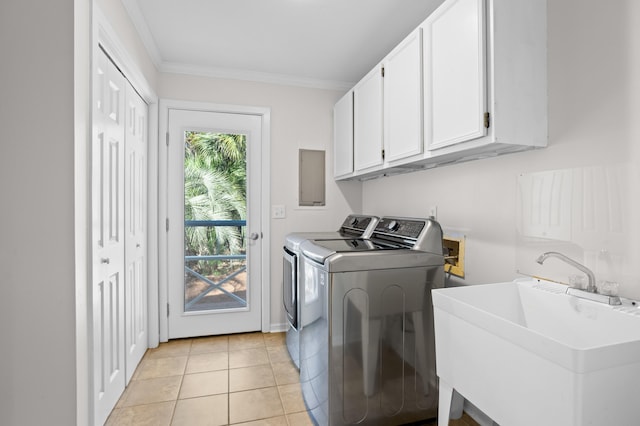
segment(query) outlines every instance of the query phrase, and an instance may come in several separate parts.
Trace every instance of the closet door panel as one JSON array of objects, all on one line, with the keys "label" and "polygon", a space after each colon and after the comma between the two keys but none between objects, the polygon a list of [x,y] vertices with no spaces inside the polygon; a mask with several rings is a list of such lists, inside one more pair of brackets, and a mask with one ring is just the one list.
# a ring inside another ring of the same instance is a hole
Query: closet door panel
[{"label": "closet door panel", "polygon": [[95,422],[101,424],[107,417],[123,391],[125,386],[124,332],[124,159],[125,144],[124,140],[126,79],[100,50],[96,63],[94,75],[94,87],[92,159],[92,286],[94,392]]},{"label": "closet door panel", "polygon": [[130,380],[136,367],[142,358],[148,346],[147,319],[147,261],[146,256],[147,218],[147,147],[148,109],[146,104],[135,91],[131,85],[127,83],[126,98],[125,171],[125,268],[126,272],[125,285],[125,323],[126,381]]}]

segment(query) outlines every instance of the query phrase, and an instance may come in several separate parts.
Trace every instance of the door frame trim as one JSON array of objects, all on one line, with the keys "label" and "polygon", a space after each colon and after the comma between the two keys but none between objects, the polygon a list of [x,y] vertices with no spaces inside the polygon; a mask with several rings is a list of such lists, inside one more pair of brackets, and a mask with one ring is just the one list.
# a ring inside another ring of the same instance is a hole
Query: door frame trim
[{"label": "door frame trim", "polygon": [[[270,117],[271,109],[267,107],[248,106],[166,99],[159,99],[158,170],[166,170],[168,163],[168,153],[166,140],[168,132],[169,109],[173,109],[236,114],[243,114],[260,116],[262,121],[261,192],[260,224],[264,242],[270,240],[270,142]],[[150,293],[157,291],[157,296],[159,311],[159,342],[168,342],[168,289],[168,234],[165,230],[165,221],[168,216],[167,207],[167,178],[166,173],[158,173],[158,256],[159,261],[158,288],[149,288]],[[261,250],[262,259],[260,277],[262,294],[261,307],[261,332],[270,332],[270,297],[271,293],[270,278],[270,245],[263,243]]]}]

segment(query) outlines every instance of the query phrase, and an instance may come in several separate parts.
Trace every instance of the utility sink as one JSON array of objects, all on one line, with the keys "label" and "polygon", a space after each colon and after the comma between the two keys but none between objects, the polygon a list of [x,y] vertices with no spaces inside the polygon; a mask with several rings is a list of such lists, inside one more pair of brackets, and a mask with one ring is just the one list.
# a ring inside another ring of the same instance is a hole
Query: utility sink
[{"label": "utility sink", "polygon": [[632,300],[622,299],[622,305],[615,306],[566,295],[566,285],[525,277],[511,282],[449,288],[432,290],[436,344],[436,368],[440,383],[439,426],[448,425],[449,412],[454,418],[461,413],[463,396],[500,425],[640,425],[638,390],[640,383],[640,310]]}]

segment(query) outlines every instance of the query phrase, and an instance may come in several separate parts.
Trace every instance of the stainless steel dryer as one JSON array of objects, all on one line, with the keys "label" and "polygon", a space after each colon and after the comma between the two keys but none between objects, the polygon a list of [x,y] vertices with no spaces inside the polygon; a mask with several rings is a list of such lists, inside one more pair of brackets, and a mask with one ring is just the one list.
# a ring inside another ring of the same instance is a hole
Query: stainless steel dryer
[{"label": "stainless steel dryer", "polygon": [[435,359],[431,289],[444,287],[444,262],[441,226],[432,219],[386,217],[381,219],[370,239],[306,241],[299,246],[303,256],[301,271],[307,296],[300,320],[305,324],[301,331],[300,375],[304,401],[315,422],[320,425],[346,425],[351,424],[396,425],[436,417],[438,400],[437,378],[435,372]]},{"label": "stainless steel dryer", "polygon": [[379,220],[377,216],[351,214],[347,216],[338,230],[330,232],[319,232],[291,233],[286,236],[283,251],[283,303],[287,317],[288,325],[286,336],[287,347],[292,360],[299,369],[299,332],[303,325],[300,321],[300,311],[304,305],[304,294],[301,289],[299,280],[300,244],[309,239],[323,240],[334,239],[369,238],[374,230]]}]

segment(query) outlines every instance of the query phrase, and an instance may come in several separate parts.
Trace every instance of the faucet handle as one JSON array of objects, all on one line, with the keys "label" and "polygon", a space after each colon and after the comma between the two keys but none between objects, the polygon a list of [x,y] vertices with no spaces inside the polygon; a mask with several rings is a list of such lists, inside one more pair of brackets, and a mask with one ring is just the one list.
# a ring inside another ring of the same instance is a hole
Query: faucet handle
[{"label": "faucet handle", "polygon": [[617,282],[609,281],[601,281],[598,286],[597,284],[598,293],[611,296],[618,296],[618,293],[619,285]]},{"label": "faucet handle", "polygon": [[569,283],[570,287],[585,290],[587,287],[587,283],[584,275],[573,274],[569,276]]}]

